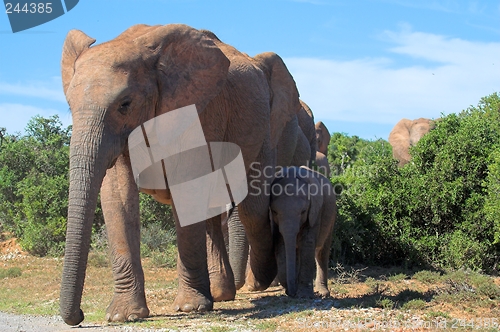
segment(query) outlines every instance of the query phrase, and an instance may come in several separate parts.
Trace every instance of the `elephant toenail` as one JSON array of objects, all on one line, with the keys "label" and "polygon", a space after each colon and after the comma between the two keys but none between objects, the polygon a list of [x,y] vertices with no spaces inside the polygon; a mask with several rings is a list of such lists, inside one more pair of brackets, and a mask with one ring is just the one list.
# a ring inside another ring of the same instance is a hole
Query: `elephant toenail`
[{"label": "elephant toenail", "polygon": [[111,314],[109,313],[107,313],[105,318],[107,322],[108,320],[108,322],[111,321]]},{"label": "elephant toenail", "polygon": [[186,304],[182,307],[182,311],[186,312],[190,312],[194,310],[194,308],[192,304]]},{"label": "elephant toenail", "polygon": [[139,319],[139,316],[136,314],[132,314],[128,316],[128,321],[135,321]]},{"label": "elephant toenail", "polygon": [[124,321],[124,318],[122,314],[118,313],[113,316],[113,321],[117,322],[118,321]]},{"label": "elephant toenail", "polygon": [[209,309],[207,305],[201,305],[198,307],[198,311],[208,311]]}]

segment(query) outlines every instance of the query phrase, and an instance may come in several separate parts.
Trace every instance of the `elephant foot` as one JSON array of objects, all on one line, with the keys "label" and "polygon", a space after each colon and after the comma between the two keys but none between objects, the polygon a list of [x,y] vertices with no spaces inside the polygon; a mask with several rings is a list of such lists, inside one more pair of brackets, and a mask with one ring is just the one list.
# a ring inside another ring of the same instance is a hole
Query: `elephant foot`
[{"label": "elephant foot", "polygon": [[246,278],[246,280],[244,284],[247,290],[253,292],[264,290],[260,283],[257,282],[254,277],[253,274],[249,273]]},{"label": "elephant foot", "polygon": [[278,277],[276,277],[270,285],[269,287],[276,287],[280,285],[279,282]]},{"label": "elephant foot", "polygon": [[314,294],[313,290],[309,287],[305,288],[299,288],[296,293],[295,298],[306,299],[310,299],[314,298]]},{"label": "elephant foot", "polygon": [[129,295],[122,294],[115,294],[113,299],[111,303],[108,307],[106,311],[106,320],[109,322],[116,322],[135,321],[149,316],[149,310],[146,304],[145,298],[138,300],[131,300]]},{"label": "elephant foot", "polygon": [[175,311],[188,312],[198,311],[199,312],[209,311],[213,309],[213,301],[207,297],[200,293],[196,292],[196,290],[189,291],[189,292],[179,289],[173,307]]},{"label": "elephant foot", "polygon": [[264,280],[263,278],[262,282],[258,280],[257,279],[251,269],[250,267],[247,272],[245,283],[245,286],[247,290],[253,292],[262,291],[266,290],[274,279],[272,280]]},{"label": "elephant foot", "polygon": [[315,294],[320,297],[323,298],[325,298],[330,297],[330,293],[327,287],[323,286],[316,286],[316,290]]},{"label": "elephant foot", "polygon": [[210,289],[214,302],[227,301],[235,299],[236,291],[235,285],[233,281],[223,277],[224,278],[217,278],[215,281],[213,277],[210,280],[211,285]]}]

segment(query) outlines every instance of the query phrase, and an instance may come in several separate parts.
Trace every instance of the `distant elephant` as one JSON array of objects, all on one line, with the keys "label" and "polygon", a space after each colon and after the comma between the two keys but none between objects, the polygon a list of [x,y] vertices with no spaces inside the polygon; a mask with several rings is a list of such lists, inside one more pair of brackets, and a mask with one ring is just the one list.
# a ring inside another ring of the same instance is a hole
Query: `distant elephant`
[{"label": "distant elephant", "polygon": [[[161,26],[134,25],[111,41],[90,47],[96,40],[77,30],[71,30],[65,39],[62,55],[62,73],[63,89],[72,112],[73,128],[70,149],[70,181],[66,244],[60,296],[60,314],[68,325],[77,325],[85,318],[80,307],[91,236],[92,222],[99,192],[108,234],[115,285],[114,295],[106,315],[109,321],[135,320],[149,315],[144,288],[144,277],[140,256],[140,230],[138,189],[132,172],[127,140],[131,132],[150,119],[185,106],[195,104],[206,142],[232,142],[240,147],[248,181],[255,181],[238,209],[251,246],[252,287],[264,290],[276,276],[277,270],[268,211],[269,195],[263,190],[273,181],[277,145],[284,129],[299,111],[300,105],[294,80],[280,57],[273,53],[266,53],[255,59],[222,42],[211,32],[179,24]],[[174,203],[178,250],[178,291],[174,304],[174,309],[186,312],[212,310],[214,298],[231,300],[235,295],[234,282],[223,241],[220,216],[184,227],[180,226]],[[170,190],[155,190],[140,188],[160,202],[172,203]],[[268,167],[272,172],[263,173]]]},{"label": "distant elephant", "polygon": [[[288,166],[304,166],[311,165],[313,158],[316,154],[316,137],[314,124],[314,120],[312,112],[304,102],[300,100],[301,108],[296,117],[289,122],[283,131],[277,146],[277,164],[278,168]],[[245,283],[248,270],[247,263],[247,258],[250,251],[244,228],[239,219],[239,212],[237,207],[231,211],[227,223],[227,235],[223,234],[227,240],[227,245],[229,256],[229,260],[234,276],[236,289],[240,289]],[[249,290],[255,290],[251,281],[247,283]],[[258,54],[256,58],[261,57]]]},{"label": "distant elephant", "polygon": [[389,138],[389,143],[391,144],[393,151],[393,157],[399,161],[398,166],[402,167],[410,161],[411,157],[409,153],[410,146],[415,146],[420,139],[431,130],[434,128],[435,124],[434,120],[424,118],[420,118],[415,120],[403,119],[396,124],[390,133]]},{"label": "distant elephant", "polygon": [[329,178],[331,174],[331,172],[327,156],[328,156],[328,146],[330,142],[331,136],[327,128],[322,121],[320,121],[315,124],[317,143],[318,148],[316,153],[315,160],[318,171],[324,175]]},{"label": "distant elephant", "polygon": [[315,288],[322,297],[330,296],[327,284],[328,278],[327,274],[333,227],[336,219],[336,198],[330,180],[317,172],[305,167],[288,167],[279,173],[272,184],[271,193],[270,211],[275,235],[279,282],[285,287],[287,296],[313,298],[313,279],[316,271]]}]

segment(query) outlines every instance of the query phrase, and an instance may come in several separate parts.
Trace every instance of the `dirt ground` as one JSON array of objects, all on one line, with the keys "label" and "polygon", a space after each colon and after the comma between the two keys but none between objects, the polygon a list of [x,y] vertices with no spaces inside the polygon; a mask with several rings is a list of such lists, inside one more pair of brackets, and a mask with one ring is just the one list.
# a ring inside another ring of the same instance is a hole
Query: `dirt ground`
[{"label": "dirt ground", "polygon": [[[306,331],[440,331],[480,330],[497,331],[500,315],[499,299],[479,297],[479,289],[473,288],[467,282],[450,284],[442,280],[433,283],[423,282],[412,277],[412,273],[403,273],[397,268],[366,267],[358,266],[332,269],[329,284],[332,297],[325,299],[294,299],[287,297],[281,287],[272,287],[263,292],[238,291],[235,301],[216,303],[212,312],[187,314],[174,312],[171,306],[176,294],[177,278],[175,270],[154,266],[148,258],[143,260],[146,282],[146,295],[151,313],[149,318],[139,322],[110,325],[104,322],[105,310],[112,296],[113,288],[111,272],[109,266],[95,254],[90,255],[82,303],[86,318],[81,327],[88,331]],[[37,258],[25,254],[13,239],[0,244],[0,270],[19,268],[21,276],[0,278],[0,331],[76,331],[64,324],[58,315],[59,287],[62,268],[62,258]],[[496,285],[500,285],[500,278],[490,278]]]}]

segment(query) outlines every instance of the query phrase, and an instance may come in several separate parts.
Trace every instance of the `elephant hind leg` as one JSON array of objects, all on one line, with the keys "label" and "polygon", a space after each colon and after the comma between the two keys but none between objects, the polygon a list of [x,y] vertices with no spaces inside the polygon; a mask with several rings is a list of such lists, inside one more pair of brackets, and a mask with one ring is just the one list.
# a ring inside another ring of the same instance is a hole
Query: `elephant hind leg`
[{"label": "elephant hind leg", "polygon": [[235,298],[236,291],[233,273],[229,264],[229,259],[227,254],[221,226],[221,215],[207,220],[206,224],[207,230],[207,260],[210,283],[210,289],[214,302],[232,300]]},{"label": "elephant hind leg", "polygon": [[328,289],[328,266],[330,250],[329,241],[321,247],[316,249],[316,275],[315,284],[316,292],[322,297],[329,297],[330,293]]}]

